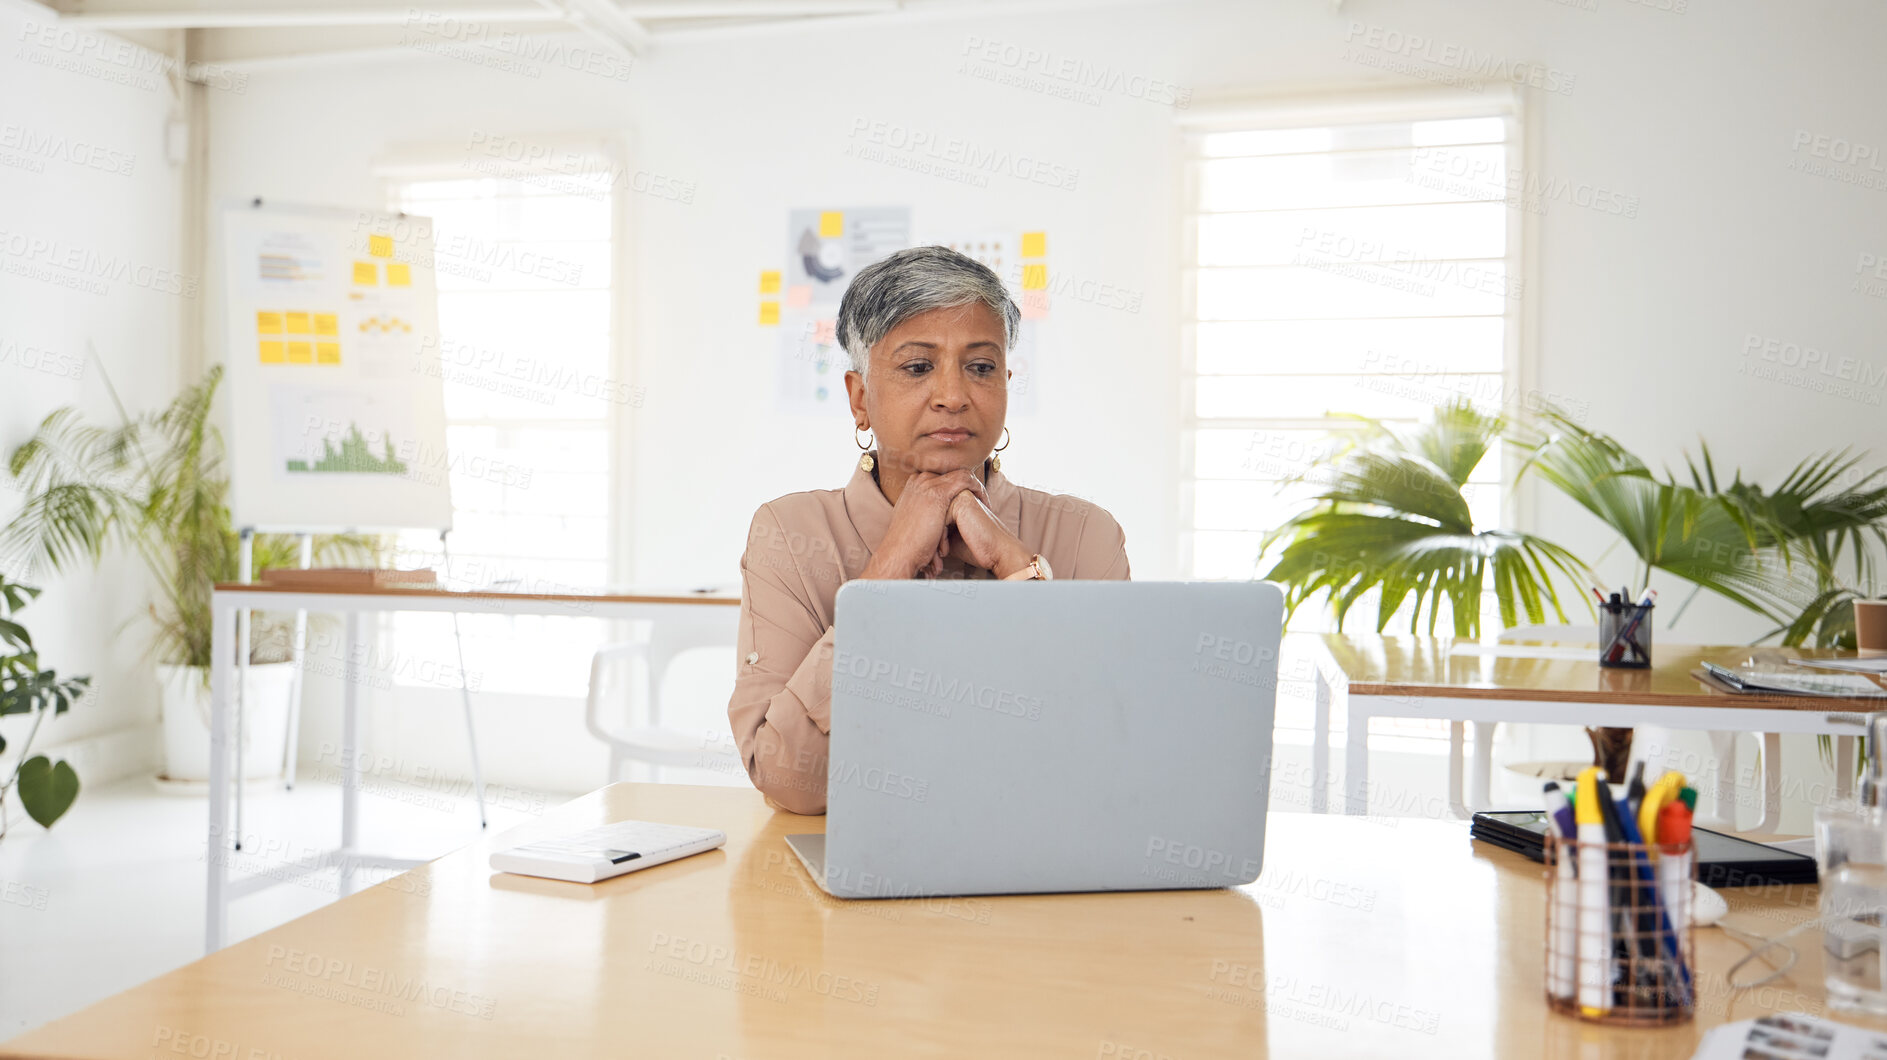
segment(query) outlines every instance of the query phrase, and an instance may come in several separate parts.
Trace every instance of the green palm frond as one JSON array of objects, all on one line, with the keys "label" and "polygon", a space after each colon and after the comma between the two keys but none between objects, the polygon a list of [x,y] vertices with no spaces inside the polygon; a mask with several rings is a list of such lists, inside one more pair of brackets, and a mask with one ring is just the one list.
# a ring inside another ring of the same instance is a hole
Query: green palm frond
[{"label": "green palm frond", "polygon": [[1537,536],[1506,530],[1475,530],[1462,486],[1500,439],[1504,421],[1463,401],[1442,406],[1421,424],[1403,427],[1365,419],[1362,432],[1299,478],[1321,484],[1312,506],[1265,536],[1263,549],[1284,543],[1276,562],[1263,578],[1285,585],[1291,609],[1318,595],[1327,597],[1340,629],[1352,608],[1373,590],[1378,592],[1376,628],[1383,631],[1402,608],[1410,606],[1410,632],[1435,631],[1446,603],[1455,636],[1479,637],[1483,593],[1493,592],[1504,625],[1545,621],[1548,610],[1565,622],[1554,579],[1590,580],[1583,563],[1564,549]]},{"label": "green palm frond", "polygon": [[1583,428],[1556,409],[1542,412],[1540,429],[1522,442],[1531,451],[1522,473],[1536,473],[1617,531],[1646,569],[1672,573],[1770,620],[1786,645],[1803,644],[1811,637],[1824,646],[1851,641],[1852,612],[1844,605],[1855,593],[1839,594],[1839,569],[1845,561],[1862,592],[1872,592],[1887,534],[1887,468],[1863,474],[1860,457],[1843,450],[1803,459],[1772,491],[1747,481],[1736,471],[1725,485],[1707,445],[1701,448],[1701,460],[1686,459],[1689,483],[1656,475],[1611,437]]},{"label": "green palm frond", "polygon": [[[135,552],[152,574],[159,596],[149,609],[156,632],[154,651],[166,662],[205,667],[210,659],[210,593],[214,583],[233,581],[239,576],[240,538],[231,525],[223,442],[211,416],[223,369],[216,366],[164,408],[109,429],[87,425],[70,409],[57,410],[44,420],[35,435],[11,454],[7,467],[29,496],[18,515],[0,533],[0,566],[45,562],[57,571],[82,561],[96,562],[108,547],[121,544]],[[378,539],[365,535],[325,535],[314,538],[314,552],[319,558],[375,564],[383,547]],[[254,570],[298,566],[298,541],[293,536],[264,534],[253,539]]]}]

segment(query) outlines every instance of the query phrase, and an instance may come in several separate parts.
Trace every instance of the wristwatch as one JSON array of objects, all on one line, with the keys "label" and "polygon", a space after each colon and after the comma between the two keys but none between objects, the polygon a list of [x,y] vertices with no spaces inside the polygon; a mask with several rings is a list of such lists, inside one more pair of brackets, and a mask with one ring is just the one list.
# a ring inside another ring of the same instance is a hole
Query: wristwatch
[{"label": "wristwatch", "polygon": [[1036,554],[1031,559],[1029,564],[1007,576],[1004,580],[1049,580],[1053,577],[1047,560],[1040,554]]}]

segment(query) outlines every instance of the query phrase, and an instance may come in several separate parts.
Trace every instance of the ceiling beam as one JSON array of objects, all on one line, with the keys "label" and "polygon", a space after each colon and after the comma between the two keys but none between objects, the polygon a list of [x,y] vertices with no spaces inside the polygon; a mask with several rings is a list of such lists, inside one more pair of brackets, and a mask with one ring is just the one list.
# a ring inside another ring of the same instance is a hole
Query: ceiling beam
[{"label": "ceiling beam", "polygon": [[[59,10],[61,24],[103,30],[140,29],[216,29],[274,27],[402,25],[414,17],[416,9],[401,5],[364,6],[357,0],[339,3],[305,0],[288,7],[255,3],[205,4],[171,3],[165,7],[148,3],[88,1],[61,5]],[[544,7],[530,2],[498,4],[452,3],[430,5],[422,12],[429,18],[442,17],[489,23],[543,21]]]},{"label": "ceiling beam", "polygon": [[703,18],[780,18],[825,15],[861,14],[898,10],[901,0],[615,0],[615,6],[625,14],[640,20]]},{"label": "ceiling beam", "polygon": [[559,11],[569,22],[624,53],[632,59],[648,51],[652,43],[650,32],[634,18],[623,13],[612,0],[539,0],[544,4]]}]

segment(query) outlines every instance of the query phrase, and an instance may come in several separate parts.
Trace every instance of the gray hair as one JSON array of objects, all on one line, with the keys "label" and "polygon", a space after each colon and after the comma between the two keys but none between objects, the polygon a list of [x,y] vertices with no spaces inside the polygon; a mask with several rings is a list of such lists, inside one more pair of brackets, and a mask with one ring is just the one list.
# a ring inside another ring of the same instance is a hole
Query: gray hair
[{"label": "gray hair", "polygon": [[1003,323],[1005,353],[1015,346],[1021,313],[999,277],[989,267],[959,252],[938,245],[903,249],[857,272],[841,300],[835,335],[849,356],[852,370],[867,373],[870,350],[890,331],[909,317],[934,309],[948,308],[979,302],[989,307]]}]

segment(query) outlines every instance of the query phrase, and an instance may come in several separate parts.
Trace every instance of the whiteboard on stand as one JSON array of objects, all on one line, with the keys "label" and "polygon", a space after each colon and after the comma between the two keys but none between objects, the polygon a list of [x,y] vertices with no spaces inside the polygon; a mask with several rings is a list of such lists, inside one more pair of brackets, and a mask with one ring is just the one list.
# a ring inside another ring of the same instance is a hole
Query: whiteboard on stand
[{"label": "whiteboard on stand", "polygon": [[230,506],[235,527],[302,532],[420,528],[450,529],[451,517],[435,274],[430,219],[374,211],[264,204],[230,208],[223,213],[226,293],[226,397],[229,410]]}]

